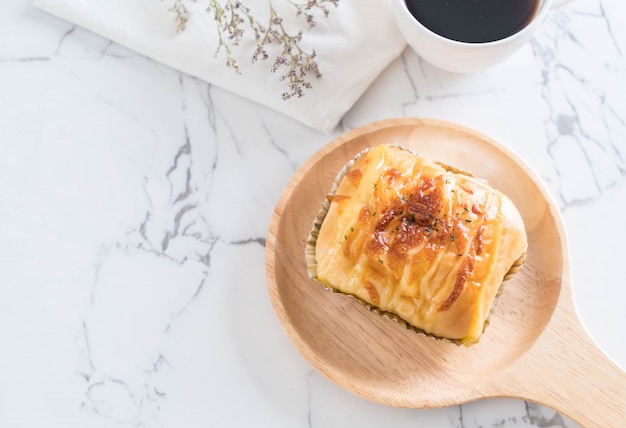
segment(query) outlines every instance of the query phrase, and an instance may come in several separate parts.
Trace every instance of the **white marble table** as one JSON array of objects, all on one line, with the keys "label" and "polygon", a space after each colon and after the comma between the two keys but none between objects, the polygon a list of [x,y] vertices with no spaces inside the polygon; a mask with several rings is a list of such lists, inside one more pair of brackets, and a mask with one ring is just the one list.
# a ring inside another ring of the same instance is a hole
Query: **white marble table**
[{"label": "white marble table", "polygon": [[490,134],[520,154],[544,180],[561,209],[569,237],[574,295],[582,320],[597,343],[620,367],[626,368],[626,280],[623,274],[626,236],[626,10],[622,0],[577,0],[551,13],[542,32],[506,63],[474,75],[452,75],[430,67],[408,49],[387,69],[345,117],[332,136],[322,134],[270,110],[147,59],[91,33],[32,8],[28,0],[18,0],[0,5],[0,415],[0,427],[423,427],[576,427],[576,423],[538,404],[511,399],[484,400],[450,408],[430,410],[397,409],[367,402],[330,383],[302,358],[283,333],[270,304],[265,281],[264,246],[268,222],[281,191],[299,166],[333,137],[368,122],[391,117],[416,116],[452,120]]}]

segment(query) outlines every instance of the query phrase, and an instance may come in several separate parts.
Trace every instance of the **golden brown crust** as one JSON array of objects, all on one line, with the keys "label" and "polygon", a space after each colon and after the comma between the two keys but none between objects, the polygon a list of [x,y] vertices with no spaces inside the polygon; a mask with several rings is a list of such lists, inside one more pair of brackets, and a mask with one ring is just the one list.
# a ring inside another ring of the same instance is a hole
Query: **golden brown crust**
[{"label": "golden brown crust", "polygon": [[315,243],[315,278],[326,286],[343,293],[353,295],[384,312],[395,314],[412,326],[429,334],[467,344],[478,341],[503,278],[513,263],[523,255],[527,245],[523,222],[512,201],[479,179],[455,171],[398,147],[383,145],[372,148],[358,156],[341,180],[332,198]]}]

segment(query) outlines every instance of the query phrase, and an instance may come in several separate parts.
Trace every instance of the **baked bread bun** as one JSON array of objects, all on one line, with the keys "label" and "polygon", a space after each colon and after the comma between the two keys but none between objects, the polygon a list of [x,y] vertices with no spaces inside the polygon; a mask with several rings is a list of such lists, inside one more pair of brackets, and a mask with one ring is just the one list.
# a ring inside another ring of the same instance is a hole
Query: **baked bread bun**
[{"label": "baked bread bun", "polygon": [[477,342],[483,332],[506,275],[514,265],[521,265],[527,246],[527,239],[522,218],[515,206],[505,195],[491,187],[484,181],[396,146],[380,145],[359,154],[341,173],[319,216],[307,245],[309,275],[326,287],[343,294],[351,295],[378,312],[403,321],[411,328],[433,336],[469,346]]}]

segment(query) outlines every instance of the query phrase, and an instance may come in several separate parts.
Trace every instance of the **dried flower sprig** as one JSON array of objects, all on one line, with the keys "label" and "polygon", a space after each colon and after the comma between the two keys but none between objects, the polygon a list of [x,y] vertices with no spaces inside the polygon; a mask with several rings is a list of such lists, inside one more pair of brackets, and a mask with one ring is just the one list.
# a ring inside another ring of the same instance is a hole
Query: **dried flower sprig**
[{"label": "dried flower sprig", "polygon": [[[283,25],[283,20],[274,7],[271,0],[268,0],[269,18],[267,25],[261,24],[253,15],[250,8],[240,0],[209,0],[206,10],[211,13],[218,33],[218,45],[214,54],[217,57],[223,49],[226,56],[226,65],[241,74],[240,67],[233,55],[232,49],[240,44],[244,35],[243,25],[246,23],[252,31],[257,44],[252,57],[252,63],[269,58],[268,47],[280,47],[280,52],[276,57],[270,69],[274,73],[285,67],[286,71],[280,78],[280,82],[286,82],[287,90],[282,93],[282,98],[302,97],[307,89],[313,88],[307,78],[310,73],[317,78],[322,77],[316,60],[317,54],[314,49],[308,52],[299,47],[303,37],[302,30],[293,35],[287,31]],[[329,16],[329,5],[338,6],[340,0],[308,0],[304,3],[287,0],[295,9],[296,16],[304,17],[309,30],[316,26],[315,13],[320,12],[325,17]],[[190,17],[189,12],[183,3],[187,0],[173,0],[174,4],[169,10],[176,15],[177,31],[183,31]]]},{"label": "dried flower sprig", "polygon": [[311,73],[317,78],[322,77],[318,66],[315,60],[316,54],[315,50],[307,52],[300,48],[299,43],[302,40],[303,32],[299,31],[294,35],[290,35],[285,29],[283,25],[283,19],[278,14],[270,2],[270,15],[269,25],[262,37],[257,40],[257,48],[253,56],[253,62],[256,62],[259,58],[266,59],[269,57],[265,47],[274,44],[277,46],[282,46],[282,50],[275,60],[270,70],[274,73],[281,67],[286,67],[287,71],[280,77],[280,81],[286,81],[288,90],[282,93],[282,98],[286,100],[294,96],[301,97],[304,95],[304,90],[312,88],[312,84],[305,79],[307,74]]},{"label": "dried flower sprig", "polygon": [[315,17],[313,11],[318,10],[322,12],[325,17],[329,17],[330,11],[326,5],[331,4],[337,8],[339,0],[309,0],[305,3],[298,3],[291,1],[289,2],[297,9],[296,16],[304,16],[309,27],[311,30],[316,24]]},{"label": "dried flower sprig", "polygon": [[234,70],[239,74],[241,74],[240,68],[231,51],[231,46],[238,46],[243,38],[244,30],[239,26],[245,22],[241,15],[242,12],[246,16],[250,14],[250,9],[240,1],[236,0],[226,0],[224,6],[216,0],[210,0],[209,4],[207,8],[207,12],[212,12],[216,26],[218,35],[218,45],[213,56],[217,57],[223,48],[226,53],[226,65]]},{"label": "dried flower sprig", "polygon": [[169,11],[175,15],[176,22],[177,26],[177,31],[183,31],[188,21],[190,16],[189,12],[185,6],[183,0],[174,0],[174,4],[170,7]]}]

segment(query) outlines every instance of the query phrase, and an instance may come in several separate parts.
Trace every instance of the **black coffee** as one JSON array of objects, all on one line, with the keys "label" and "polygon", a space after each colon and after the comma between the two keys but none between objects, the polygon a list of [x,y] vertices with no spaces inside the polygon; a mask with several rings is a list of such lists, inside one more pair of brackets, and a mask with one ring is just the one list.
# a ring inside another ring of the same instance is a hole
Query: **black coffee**
[{"label": "black coffee", "polygon": [[458,41],[476,43],[493,41],[505,38],[517,32],[526,26],[532,19],[537,9],[539,0],[406,0],[409,11],[421,23],[432,31],[446,38]]}]

